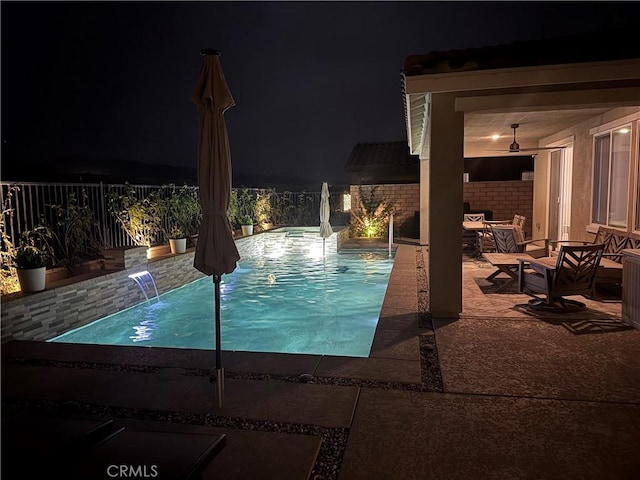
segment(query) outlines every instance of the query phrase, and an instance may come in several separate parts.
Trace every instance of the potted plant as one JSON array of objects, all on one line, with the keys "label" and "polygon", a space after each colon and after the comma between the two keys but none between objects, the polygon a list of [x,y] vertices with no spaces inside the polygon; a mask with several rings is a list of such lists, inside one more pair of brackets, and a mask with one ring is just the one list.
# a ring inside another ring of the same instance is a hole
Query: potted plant
[{"label": "potted plant", "polygon": [[195,244],[201,219],[201,210],[195,189],[185,185],[178,189],[172,184],[163,187],[163,189],[168,190],[164,195],[162,210],[170,229],[164,232],[170,241],[180,239],[185,239],[186,246],[186,238],[191,238],[192,244]]},{"label": "potted plant", "polygon": [[170,249],[172,254],[178,254],[185,253],[186,249],[187,236],[184,230],[177,226],[175,226],[170,229],[168,234],[169,238]]},{"label": "potted plant", "polygon": [[46,281],[46,267],[52,257],[47,243],[43,241],[49,230],[45,227],[37,227],[33,230],[23,232],[19,246],[15,249],[13,261],[16,269],[22,292],[35,292],[44,290]]},{"label": "potted plant", "polygon": [[252,217],[248,215],[243,215],[245,216],[240,217],[240,221],[241,225],[242,233],[244,236],[253,234],[253,227],[254,229],[253,221]]},{"label": "potted plant", "polygon": [[249,189],[243,188],[237,197],[238,218],[242,231],[242,235],[253,235],[253,230],[256,201],[255,197]]}]

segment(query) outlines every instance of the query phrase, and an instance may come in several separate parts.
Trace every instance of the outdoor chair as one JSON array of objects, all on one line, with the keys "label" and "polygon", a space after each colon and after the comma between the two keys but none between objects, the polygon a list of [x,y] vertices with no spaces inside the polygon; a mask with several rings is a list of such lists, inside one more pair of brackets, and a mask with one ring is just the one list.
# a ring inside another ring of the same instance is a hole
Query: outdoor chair
[{"label": "outdoor chair", "polygon": [[491,229],[494,226],[502,225],[504,226],[508,226],[512,225],[510,220],[504,220],[500,221],[483,221],[483,228],[481,232],[478,232],[479,244],[479,248],[481,253],[490,253],[496,251],[493,236]]},{"label": "outdoor chair", "polygon": [[467,213],[463,214],[463,221],[466,222],[481,222],[485,221],[485,217],[484,213]]},{"label": "outdoor chair", "polygon": [[622,249],[636,249],[640,248],[640,234],[618,230],[609,227],[599,226],[593,242],[582,240],[561,240],[550,242],[557,248],[562,245],[581,245],[604,244],[604,249],[602,257],[594,283],[593,294],[593,298],[605,298],[612,299],[617,301],[621,295],[621,291],[623,272],[622,264],[623,260]]},{"label": "outdoor chair", "polygon": [[513,223],[513,225],[519,227],[523,233],[525,230],[526,217],[522,215],[516,214],[514,214]]},{"label": "outdoor chair", "polygon": [[[478,243],[478,236],[476,231],[467,230],[463,228],[463,236],[462,240],[463,244],[463,247],[472,247],[476,248]],[[463,213],[463,222],[484,222],[485,218],[484,213]]]},{"label": "outdoor chair", "polygon": [[596,244],[592,245],[564,245],[560,247],[557,257],[545,257],[534,260],[519,260],[518,277],[518,291],[535,297],[527,303],[531,308],[548,309],[585,308],[584,303],[563,298],[572,295],[590,295],[604,248],[604,244]]},{"label": "outdoor chair", "polygon": [[520,227],[513,225],[492,225],[491,230],[496,253],[524,253],[536,258],[549,256],[549,239],[528,240],[524,240],[524,235]]}]

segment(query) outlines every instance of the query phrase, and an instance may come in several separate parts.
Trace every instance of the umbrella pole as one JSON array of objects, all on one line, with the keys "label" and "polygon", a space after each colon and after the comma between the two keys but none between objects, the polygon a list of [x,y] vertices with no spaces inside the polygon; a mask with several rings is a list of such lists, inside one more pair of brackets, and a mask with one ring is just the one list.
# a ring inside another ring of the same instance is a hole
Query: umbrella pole
[{"label": "umbrella pole", "polygon": [[224,387],[224,370],[222,366],[221,351],[221,331],[220,308],[220,283],[221,279],[219,275],[213,275],[214,288],[215,292],[215,324],[216,346],[216,378],[217,400],[218,409],[223,407]]}]

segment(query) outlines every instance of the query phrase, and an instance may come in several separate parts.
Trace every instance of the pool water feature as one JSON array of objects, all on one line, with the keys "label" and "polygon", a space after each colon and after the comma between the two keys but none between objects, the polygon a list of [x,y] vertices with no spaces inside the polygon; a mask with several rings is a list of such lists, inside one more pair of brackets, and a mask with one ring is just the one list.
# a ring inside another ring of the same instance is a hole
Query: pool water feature
[{"label": "pool water feature", "polygon": [[337,233],[334,232],[329,238],[323,239],[319,234],[319,227],[282,227],[268,231],[262,236],[263,244],[263,254],[270,257],[288,254],[311,258],[318,258],[323,255],[337,253]]},{"label": "pool water feature", "polygon": [[[369,354],[393,262],[386,253],[367,252],[329,254],[320,258],[291,254],[264,256],[241,260],[233,273],[222,276],[221,299],[222,349],[230,351],[297,353],[365,357]],[[160,295],[157,302],[144,302],[49,340],[53,342],[215,349],[213,281],[210,277],[205,277],[182,287]]]}]

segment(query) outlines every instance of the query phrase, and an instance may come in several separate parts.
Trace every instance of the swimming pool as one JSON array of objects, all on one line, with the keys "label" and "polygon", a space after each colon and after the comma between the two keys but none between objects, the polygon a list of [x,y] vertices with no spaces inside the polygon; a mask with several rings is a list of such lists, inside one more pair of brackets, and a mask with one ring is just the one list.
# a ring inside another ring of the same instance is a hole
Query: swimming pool
[{"label": "swimming pool", "polygon": [[[323,258],[298,256],[294,254],[274,255],[241,260],[233,274],[222,275],[221,300],[222,349],[232,351],[298,353],[366,357],[369,353],[393,262],[387,253],[361,252],[327,255]],[[215,349],[213,284],[210,277],[205,277],[177,289],[49,340],[53,342]],[[131,288],[137,288],[133,281]]]}]

